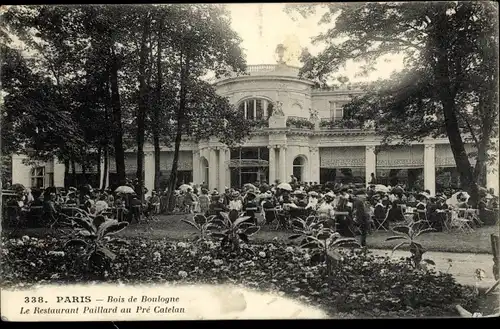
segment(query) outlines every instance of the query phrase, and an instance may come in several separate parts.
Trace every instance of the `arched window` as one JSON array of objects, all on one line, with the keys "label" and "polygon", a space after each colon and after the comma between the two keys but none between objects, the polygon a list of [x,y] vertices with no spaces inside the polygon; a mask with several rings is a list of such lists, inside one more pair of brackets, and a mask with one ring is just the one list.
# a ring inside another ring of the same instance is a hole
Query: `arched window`
[{"label": "arched window", "polygon": [[299,156],[295,158],[293,162],[293,174],[297,179],[298,181],[302,181],[304,178],[305,163],[305,159],[301,156]]},{"label": "arched window", "polygon": [[241,102],[238,106],[238,110],[243,116],[245,118],[249,120],[258,120],[267,119],[272,113],[273,108],[273,104],[269,101],[265,99],[259,98],[253,98],[251,99],[247,99]]}]

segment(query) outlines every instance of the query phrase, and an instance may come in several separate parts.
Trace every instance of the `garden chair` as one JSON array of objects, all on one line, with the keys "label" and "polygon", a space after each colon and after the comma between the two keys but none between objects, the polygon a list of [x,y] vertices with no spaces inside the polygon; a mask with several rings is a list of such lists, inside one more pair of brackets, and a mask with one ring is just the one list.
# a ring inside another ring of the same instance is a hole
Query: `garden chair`
[{"label": "garden chair", "polygon": [[380,218],[378,219],[374,217],[373,223],[374,231],[382,230],[387,231],[388,231],[388,228],[386,227],[387,219],[388,221],[389,210],[387,210],[386,213],[385,218],[381,219]]},{"label": "garden chair", "polygon": [[427,216],[427,211],[425,210],[417,209],[416,212],[417,212],[417,216],[418,220],[423,222],[426,227],[423,228],[431,228],[432,226]]},{"label": "garden chair", "polygon": [[454,228],[460,231],[460,232],[469,233],[473,232],[473,230],[471,226],[471,220],[465,217],[465,210],[467,209],[459,209],[457,210],[452,212],[452,215],[450,224],[450,228]]}]

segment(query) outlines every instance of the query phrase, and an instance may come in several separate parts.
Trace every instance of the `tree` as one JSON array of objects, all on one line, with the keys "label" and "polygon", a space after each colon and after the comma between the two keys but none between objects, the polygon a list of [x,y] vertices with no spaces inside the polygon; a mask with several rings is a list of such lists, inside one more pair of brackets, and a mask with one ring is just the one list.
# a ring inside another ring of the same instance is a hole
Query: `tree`
[{"label": "tree", "polygon": [[[175,124],[174,156],[168,184],[168,200],[171,205],[177,177],[179,153],[182,135],[186,132],[186,128],[192,126],[191,117],[195,116],[194,112],[199,112],[198,115],[206,119],[205,109],[212,103],[213,98],[203,98],[198,91],[207,90],[205,83],[200,79],[209,71],[213,71],[217,78],[231,70],[238,72],[244,72],[245,64],[239,45],[241,41],[239,37],[231,28],[227,13],[223,6],[210,4],[210,5],[198,4],[194,5],[177,5],[173,7],[175,19],[169,21],[169,37],[165,42],[165,50],[171,57],[170,62],[173,66],[174,75],[169,78],[176,81],[178,89],[176,97],[177,108],[173,117]],[[208,100],[208,103],[199,103],[200,99]],[[198,107],[192,107],[195,103]],[[217,116],[217,120],[223,119]]]},{"label": "tree", "polygon": [[[366,95],[354,99],[345,109],[353,116],[365,120],[370,119],[375,121],[376,131],[383,135],[386,143],[393,137],[401,137],[404,142],[419,140],[427,136],[447,136],[450,144],[463,187],[471,194],[473,203],[478,199],[478,179],[484,171],[484,163],[493,159],[488,156],[488,151],[497,135],[498,59],[497,5],[489,2],[447,2],[407,3],[370,3],[328,4],[320,22],[336,25],[314,39],[316,43],[324,42],[326,46],[316,57],[305,52],[302,57],[304,64],[301,74],[305,77],[315,79],[319,85],[325,85],[329,77],[347,60],[366,60],[365,73],[371,71],[376,60],[387,54],[399,53],[405,56],[405,70],[393,75],[390,81],[380,81],[369,88]],[[476,166],[472,169],[464,144],[470,140],[477,146]],[[287,7],[288,12],[297,10],[305,16],[317,9],[312,5]]]}]

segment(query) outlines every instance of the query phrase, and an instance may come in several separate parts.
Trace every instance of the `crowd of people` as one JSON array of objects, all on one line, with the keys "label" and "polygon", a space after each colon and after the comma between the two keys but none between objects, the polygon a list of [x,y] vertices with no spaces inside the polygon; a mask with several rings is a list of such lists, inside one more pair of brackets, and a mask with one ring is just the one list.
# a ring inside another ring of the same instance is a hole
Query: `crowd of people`
[{"label": "crowd of people", "polygon": [[[289,183],[282,184],[278,181],[273,184],[262,183],[246,184],[240,188],[226,188],[223,192],[216,189],[209,190],[206,185],[184,184],[174,191],[174,213],[216,215],[233,209],[244,213],[256,221],[286,227],[294,217],[305,217],[312,214],[325,219],[327,225],[334,226],[344,236],[361,235],[361,243],[365,244],[366,236],[371,229],[388,229],[390,223],[405,222],[409,216],[416,220],[422,219],[437,231],[443,230],[451,210],[471,208],[468,193],[453,188],[431,196],[429,191],[408,191],[404,185],[398,185],[393,187],[374,184],[323,184],[299,182],[292,176]],[[64,190],[48,189],[44,191],[25,191],[9,201],[8,206],[17,207],[17,212],[35,207],[42,210],[44,222],[50,222],[55,220],[57,213],[69,208],[80,208],[91,214],[105,213],[121,221],[139,222],[142,218],[157,214],[166,214],[169,208],[166,191],[152,191],[145,200],[141,200],[136,193],[117,193],[112,190],[100,191],[87,186],[79,189],[71,188]],[[475,226],[496,224],[498,216],[498,197],[482,188],[480,194],[481,199],[477,207],[477,216],[471,217],[471,224]],[[129,181],[128,186],[137,191],[137,181],[133,182]]]}]

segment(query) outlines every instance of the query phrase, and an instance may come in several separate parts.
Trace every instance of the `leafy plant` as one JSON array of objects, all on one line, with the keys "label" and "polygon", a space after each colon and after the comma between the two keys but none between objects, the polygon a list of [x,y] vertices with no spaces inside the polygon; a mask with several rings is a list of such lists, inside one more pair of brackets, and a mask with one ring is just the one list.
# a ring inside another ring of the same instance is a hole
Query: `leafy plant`
[{"label": "leafy plant", "polygon": [[241,242],[249,243],[249,237],[253,235],[259,231],[261,228],[248,221],[252,218],[249,216],[244,216],[235,210],[231,210],[229,213],[221,212],[223,220],[217,219],[212,220],[210,228],[212,237],[219,239],[221,239],[221,246],[224,248],[230,248],[234,251],[238,251],[239,252],[243,250],[252,253],[254,252],[246,246],[242,247]]},{"label": "leafy plant", "polygon": [[300,129],[304,128],[311,129],[311,130],[314,129],[314,123],[310,122],[308,119],[304,118],[299,118],[289,117],[286,122],[286,126],[289,127],[293,126]]},{"label": "leafy plant", "polygon": [[301,248],[310,249],[311,259],[311,263],[319,263],[325,261],[327,266],[327,274],[331,273],[331,271],[343,258],[338,250],[343,247],[360,247],[355,238],[344,238],[338,233],[329,228],[325,228],[323,225],[325,221],[317,219],[315,216],[310,216],[305,219],[306,220],[298,218],[293,220],[292,223],[297,234],[292,235],[288,238],[291,240],[302,238],[300,245]]},{"label": "leafy plant", "polygon": [[117,243],[126,244],[126,241],[118,238],[111,239],[110,235],[120,232],[128,226],[128,222],[119,222],[115,220],[110,220],[101,215],[93,218],[89,217],[70,217],[79,227],[74,234],[82,238],[73,238],[64,244],[64,249],[75,248],[82,250],[87,263],[88,269],[92,271],[101,271],[109,269],[110,262],[116,259],[116,255],[106,247],[107,243]]},{"label": "leafy plant", "polygon": [[432,228],[420,229],[417,227],[424,222],[422,221],[415,221],[408,225],[402,225],[394,227],[392,231],[397,234],[386,239],[386,241],[404,240],[397,245],[393,248],[393,252],[399,248],[408,244],[411,255],[409,259],[411,264],[415,268],[421,268],[422,261],[428,264],[435,265],[433,261],[429,259],[422,259],[423,255],[426,251],[424,247],[419,243],[415,239],[421,235],[431,231],[435,231]]},{"label": "leafy plant", "polygon": [[197,214],[193,216],[192,220],[181,219],[181,221],[193,227],[198,231],[193,234],[197,235],[195,241],[203,241],[207,239],[211,234],[210,228],[211,229],[217,228],[217,226],[211,222],[217,217],[214,215],[206,217],[202,214]]}]

